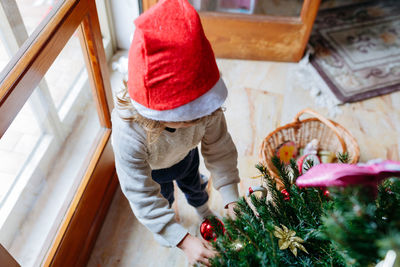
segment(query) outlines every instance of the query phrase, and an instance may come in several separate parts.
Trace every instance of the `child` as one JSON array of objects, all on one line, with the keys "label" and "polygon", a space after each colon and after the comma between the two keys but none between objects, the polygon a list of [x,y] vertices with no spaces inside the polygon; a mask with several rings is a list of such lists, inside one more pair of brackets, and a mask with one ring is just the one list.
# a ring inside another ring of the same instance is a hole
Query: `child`
[{"label": "child", "polygon": [[190,235],[175,219],[171,206],[174,200],[173,193],[173,179],[185,194],[188,203],[194,207],[201,218],[213,214],[208,207],[208,197],[198,171],[199,161],[197,146],[201,142],[201,150],[206,166],[213,176],[213,185],[221,194],[229,214],[233,214],[233,207],[238,198],[238,188],[237,151],[227,130],[224,114],[220,108],[227,96],[227,90],[220,76],[211,47],[204,34],[198,14],[186,0],[163,0],[135,20],[136,29],[129,53],[127,93],[119,98],[112,114],[112,142],[115,155],[116,168],[122,190],[129,201],[132,209],[138,220],[150,230],[162,245],[177,246],[183,250],[191,263],[200,262],[209,266],[208,258],[215,256],[212,248],[206,241]]}]

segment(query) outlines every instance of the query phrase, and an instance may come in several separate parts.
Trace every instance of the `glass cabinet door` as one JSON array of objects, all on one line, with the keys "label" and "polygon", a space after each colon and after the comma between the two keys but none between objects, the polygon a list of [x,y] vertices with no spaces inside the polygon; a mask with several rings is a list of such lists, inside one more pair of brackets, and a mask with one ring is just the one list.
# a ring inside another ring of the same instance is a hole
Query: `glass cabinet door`
[{"label": "glass cabinet door", "polygon": [[276,16],[299,17],[304,0],[237,0],[236,0],[188,0],[198,11],[203,12],[214,12],[231,13],[263,15]]},{"label": "glass cabinet door", "polygon": [[[222,58],[228,58],[296,62],[302,58],[320,2],[320,0],[188,0],[199,13],[202,21],[203,27],[207,37],[210,41],[216,56]],[[142,0],[142,6],[144,11],[157,3],[157,0]]]}]

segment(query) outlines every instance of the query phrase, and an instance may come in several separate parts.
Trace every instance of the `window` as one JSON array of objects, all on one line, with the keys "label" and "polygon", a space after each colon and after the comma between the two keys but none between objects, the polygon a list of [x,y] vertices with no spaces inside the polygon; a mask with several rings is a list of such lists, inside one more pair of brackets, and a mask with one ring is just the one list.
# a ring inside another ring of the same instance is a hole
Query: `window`
[{"label": "window", "polygon": [[3,69],[5,67],[9,60],[9,55],[8,55],[2,39],[0,39],[0,69]]},{"label": "window", "polygon": [[[68,237],[63,227],[70,224],[81,213],[73,211],[91,190],[90,186],[104,189],[112,176],[113,161],[108,148],[110,98],[104,90],[109,88],[106,72],[106,57],[102,58],[102,53],[110,57],[112,53],[112,33],[105,0],[96,0],[98,13],[100,17],[101,36],[96,34],[96,13],[93,1],[85,0],[66,1],[22,0],[9,0],[0,3],[0,66],[3,71],[0,76],[0,177],[0,242],[22,266],[38,266],[62,253],[61,245]],[[109,176],[98,183],[91,183],[95,178],[97,168],[106,168],[104,173]],[[102,41],[105,52],[99,51],[98,40]],[[101,203],[101,198],[96,202],[89,203],[99,208]],[[99,196],[110,194],[107,190],[99,191]],[[57,246],[57,253],[49,253]],[[58,242],[56,236],[63,236]],[[95,221],[95,213],[90,220]],[[104,165],[98,166],[99,161]]]}]

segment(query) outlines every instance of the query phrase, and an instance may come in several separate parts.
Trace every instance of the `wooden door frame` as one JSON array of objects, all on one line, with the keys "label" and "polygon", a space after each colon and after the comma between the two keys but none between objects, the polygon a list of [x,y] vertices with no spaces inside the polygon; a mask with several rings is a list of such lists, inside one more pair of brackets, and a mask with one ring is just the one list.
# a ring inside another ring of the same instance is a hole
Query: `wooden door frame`
[{"label": "wooden door frame", "polygon": [[[264,16],[260,15],[231,14],[227,13],[209,12],[199,12],[204,30],[213,48],[216,57],[257,60],[266,60],[292,62],[298,62],[303,56],[319,6],[321,0],[304,0],[303,6],[299,17]],[[141,0],[144,12],[157,2],[157,0]]]},{"label": "wooden door frame", "polygon": [[111,127],[110,112],[113,107],[111,88],[106,58],[102,40],[95,2],[91,0],[65,0],[58,3],[51,12],[22,46],[0,75],[0,138],[4,134],[27,100],[77,28],[82,47],[91,86],[98,113],[101,129],[93,139],[97,141],[87,158],[85,167],[82,171],[82,180],[65,215],[51,246],[42,264],[44,266],[84,266],[88,260],[98,234],[118,183],[115,173],[115,167],[113,154],[110,143]]}]

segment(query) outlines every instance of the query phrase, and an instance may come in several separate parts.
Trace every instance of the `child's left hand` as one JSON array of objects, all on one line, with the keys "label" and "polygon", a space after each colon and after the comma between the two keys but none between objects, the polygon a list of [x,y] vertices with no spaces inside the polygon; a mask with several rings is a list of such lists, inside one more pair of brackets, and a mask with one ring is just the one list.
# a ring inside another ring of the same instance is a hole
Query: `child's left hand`
[{"label": "child's left hand", "polygon": [[236,213],[235,215],[234,209],[236,206],[236,202],[232,202],[227,205],[227,210],[228,208],[227,213],[228,217],[232,218],[233,219],[237,218],[236,217]]}]

